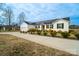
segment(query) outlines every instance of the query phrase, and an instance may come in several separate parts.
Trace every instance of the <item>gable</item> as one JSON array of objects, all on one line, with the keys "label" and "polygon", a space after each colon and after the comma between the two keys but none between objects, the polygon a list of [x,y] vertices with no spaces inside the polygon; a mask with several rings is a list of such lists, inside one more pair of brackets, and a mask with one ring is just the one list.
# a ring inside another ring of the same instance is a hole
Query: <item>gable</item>
[{"label": "gable", "polygon": [[28,25],[28,24],[24,22],[19,26],[23,27],[27,27]]},{"label": "gable", "polygon": [[57,20],[53,23],[64,23],[69,22],[69,21],[61,19],[59,20]]}]

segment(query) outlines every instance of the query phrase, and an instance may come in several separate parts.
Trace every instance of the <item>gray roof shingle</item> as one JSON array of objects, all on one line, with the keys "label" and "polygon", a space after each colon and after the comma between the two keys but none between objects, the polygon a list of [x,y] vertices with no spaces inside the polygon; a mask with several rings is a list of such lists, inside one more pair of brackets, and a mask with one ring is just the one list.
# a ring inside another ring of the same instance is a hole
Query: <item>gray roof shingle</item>
[{"label": "gray roof shingle", "polygon": [[46,24],[50,24],[56,21],[61,19],[65,20],[70,21],[70,18],[68,17],[63,18],[55,19],[42,21],[36,22],[31,23],[33,22],[29,22],[25,21],[27,24],[34,25]]}]

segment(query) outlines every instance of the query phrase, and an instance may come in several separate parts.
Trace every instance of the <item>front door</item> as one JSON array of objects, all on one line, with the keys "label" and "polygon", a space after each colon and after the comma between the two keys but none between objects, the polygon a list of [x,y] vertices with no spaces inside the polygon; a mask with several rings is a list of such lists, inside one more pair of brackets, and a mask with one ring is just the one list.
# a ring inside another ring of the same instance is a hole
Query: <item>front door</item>
[{"label": "front door", "polygon": [[42,25],[42,30],[45,30],[45,25]]}]

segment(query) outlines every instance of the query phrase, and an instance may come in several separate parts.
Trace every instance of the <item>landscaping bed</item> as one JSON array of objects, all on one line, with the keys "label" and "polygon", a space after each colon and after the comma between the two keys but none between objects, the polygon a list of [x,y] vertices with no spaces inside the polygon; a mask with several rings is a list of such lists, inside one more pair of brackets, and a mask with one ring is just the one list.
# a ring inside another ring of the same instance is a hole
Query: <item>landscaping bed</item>
[{"label": "landscaping bed", "polygon": [[79,40],[79,31],[71,30],[68,31],[70,32],[66,32],[58,31],[57,32],[54,30],[39,30],[35,29],[31,29],[26,33],[39,35],[46,36],[56,37],[63,38],[72,39]]},{"label": "landscaping bed", "polygon": [[36,43],[34,42],[29,41],[24,39],[18,38],[14,36],[6,34],[0,34],[0,55],[3,56],[72,56],[74,55],[63,51],[62,51],[52,48],[47,47]]}]

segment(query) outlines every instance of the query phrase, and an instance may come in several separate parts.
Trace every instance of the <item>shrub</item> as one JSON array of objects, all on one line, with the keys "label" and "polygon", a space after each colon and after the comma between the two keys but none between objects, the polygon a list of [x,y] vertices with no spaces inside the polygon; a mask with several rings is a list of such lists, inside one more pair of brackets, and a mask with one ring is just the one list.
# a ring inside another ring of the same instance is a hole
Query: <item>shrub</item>
[{"label": "shrub", "polygon": [[56,31],[50,30],[49,31],[50,35],[53,37],[55,37],[57,33]]},{"label": "shrub", "polygon": [[78,33],[74,35],[78,38],[76,39],[79,39],[79,33]]},{"label": "shrub", "polygon": [[73,30],[69,30],[69,33],[74,34],[75,34],[75,31]]},{"label": "shrub", "polygon": [[36,29],[30,29],[27,31],[31,34],[36,34],[34,33],[38,30]]},{"label": "shrub", "polygon": [[55,37],[57,33],[58,32],[54,31],[50,33],[52,34],[51,35],[54,37]]},{"label": "shrub", "polygon": [[61,33],[64,38],[68,38],[69,35],[70,37],[70,33],[68,32],[61,32]]},{"label": "shrub", "polygon": [[58,33],[62,33],[61,29],[60,31],[59,29]]},{"label": "shrub", "polygon": [[37,34],[40,35],[41,35],[41,30],[37,30]]},{"label": "shrub", "polygon": [[42,31],[42,33],[45,37],[46,36],[48,32],[45,30],[46,31]]}]

